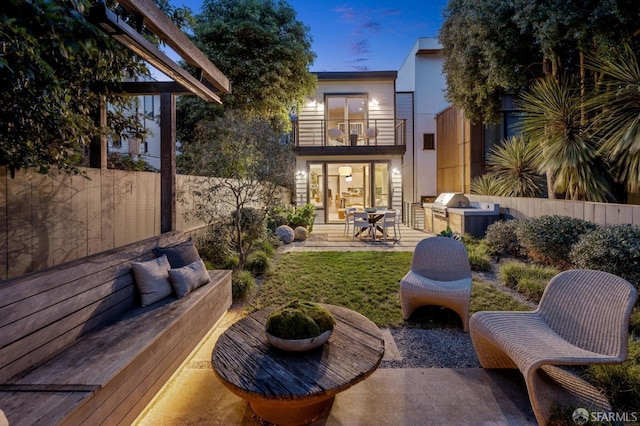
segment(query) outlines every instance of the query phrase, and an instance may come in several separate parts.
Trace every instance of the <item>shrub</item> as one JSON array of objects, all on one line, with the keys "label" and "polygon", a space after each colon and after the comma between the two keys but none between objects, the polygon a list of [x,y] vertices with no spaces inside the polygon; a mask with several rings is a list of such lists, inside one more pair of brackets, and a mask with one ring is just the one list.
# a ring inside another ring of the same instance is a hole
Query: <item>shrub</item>
[{"label": "shrub", "polygon": [[556,215],[547,215],[536,218],[532,218],[521,221],[517,228],[517,234],[519,242],[525,249],[529,258],[540,263],[565,268],[571,265],[570,254],[571,248],[583,234],[598,228],[596,224],[580,219]]},{"label": "shrub", "polygon": [[216,226],[203,235],[196,238],[197,245],[200,256],[205,260],[211,262],[215,269],[235,269],[228,267],[229,260],[234,256],[228,237],[223,227],[224,226]]},{"label": "shrub", "polygon": [[276,206],[269,214],[267,218],[267,227],[274,232],[278,226],[287,225],[294,229],[298,226],[303,226],[311,233],[316,216],[315,206],[312,204],[306,204],[298,207],[292,206]]},{"label": "shrub", "polygon": [[[250,207],[245,207],[240,210],[240,226],[243,232],[248,233],[252,235],[257,235],[261,233],[263,229],[263,222],[265,218],[263,214],[260,210]],[[232,217],[235,217],[237,211],[232,213]]]},{"label": "shrub", "polygon": [[316,212],[314,204],[305,204],[290,211],[288,215],[289,226],[294,229],[298,226],[302,226],[306,228],[311,233],[316,216]]},{"label": "shrub", "polygon": [[282,242],[272,233],[268,232],[265,236],[255,241],[253,246],[254,250],[258,251],[262,251],[271,257],[275,255],[276,249],[282,245]]},{"label": "shrub", "polygon": [[247,271],[239,271],[235,270],[232,275],[232,297],[233,301],[241,301],[247,299],[250,294],[252,293],[255,287],[255,280],[251,272]]},{"label": "shrub", "polygon": [[520,222],[516,220],[501,220],[491,224],[487,227],[486,234],[484,239],[485,243],[488,248],[490,253],[498,257],[503,256],[524,257],[524,249],[520,243],[518,238],[517,231]]},{"label": "shrub", "polygon": [[547,280],[537,277],[524,276],[519,279],[516,286],[516,290],[521,294],[527,299],[532,301],[539,302],[541,298],[545,288],[549,280]]},{"label": "shrub", "polygon": [[636,307],[632,312],[630,318],[630,322],[629,329],[630,333],[638,338],[640,338],[640,308]]},{"label": "shrub", "polygon": [[621,364],[613,365],[595,365],[589,366],[586,370],[586,375],[588,380],[595,385],[605,389],[606,394],[616,411],[621,411],[636,412],[640,411],[640,341],[639,341],[630,336],[628,346],[628,353],[627,360]]},{"label": "shrub", "polygon": [[463,241],[463,237],[460,233],[453,231],[448,225],[447,228],[439,233],[439,234],[436,235],[439,237],[445,237],[454,239],[458,241]]},{"label": "shrub", "polygon": [[465,236],[463,240],[466,247],[471,268],[474,271],[481,271],[486,272],[491,270],[491,262],[488,250],[483,240],[479,240],[469,236]]},{"label": "shrub", "polygon": [[500,269],[499,275],[502,281],[508,286],[514,289],[530,300],[538,302],[548,282],[561,271],[552,267],[546,267],[541,265],[529,264],[517,261],[511,261],[503,264]]},{"label": "shrub", "polygon": [[287,212],[290,208],[280,205],[276,205],[267,215],[266,221],[266,225],[269,230],[273,231],[282,225],[286,225],[289,223],[287,215]]},{"label": "shrub", "polygon": [[251,272],[255,276],[264,275],[268,275],[271,273],[273,266],[270,257],[263,251],[257,250],[259,251],[253,251],[247,258],[245,265],[245,269]]},{"label": "shrub", "polygon": [[571,250],[570,257],[573,265],[578,268],[600,270],[617,275],[626,279],[640,289],[640,226],[634,225],[621,225],[602,228],[598,228],[583,235]]}]

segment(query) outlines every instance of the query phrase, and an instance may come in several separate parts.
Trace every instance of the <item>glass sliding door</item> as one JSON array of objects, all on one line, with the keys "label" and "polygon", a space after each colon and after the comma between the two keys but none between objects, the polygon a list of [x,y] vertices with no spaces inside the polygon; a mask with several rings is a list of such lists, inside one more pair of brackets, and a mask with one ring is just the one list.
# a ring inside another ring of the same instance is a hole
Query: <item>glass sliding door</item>
[{"label": "glass sliding door", "polygon": [[389,167],[388,163],[375,163],[375,171],[373,176],[375,192],[374,191],[373,197],[374,201],[373,206],[377,207],[386,208],[390,208],[390,190]]},{"label": "glass sliding door", "polygon": [[351,95],[326,95],[325,103],[326,107],[325,109],[327,125],[327,131],[331,138],[330,143],[335,144],[356,145],[363,142],[363,138],[365,131],[365,125],[367,117],[367,99],[366,95],[355,94]]},{"label": "glass sliding door", "polygon": [[[389,208],[390,204],[390,183],[389,164],[385,162],[326,162],[326,169],[327,180],[323,181],[326,188],[325,195],[325,204],[317,203],[324,211],[318,213],[319,218],[324,217],[325,223],[334,223],[344,221],[344,210],[347,206],[362,209],[369,207]],[[321,169],[320,165],[315,165],[319,173]]]}]

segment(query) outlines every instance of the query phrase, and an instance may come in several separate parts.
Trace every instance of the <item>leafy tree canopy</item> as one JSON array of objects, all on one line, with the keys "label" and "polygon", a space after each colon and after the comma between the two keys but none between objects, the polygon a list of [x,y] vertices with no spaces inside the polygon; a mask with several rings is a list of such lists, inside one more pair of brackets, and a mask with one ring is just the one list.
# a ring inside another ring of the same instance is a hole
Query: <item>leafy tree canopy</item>
[{"label": "leafy tree canopy", "polygon": [[193,138],[193,130],[198,121],[221,114],[221,109],[239,111],[249,116],[260,117],[270,121],[280,128],[287,127],[290,108],[314,90],[316,78],[307,69],[316,57],[311,50],[311,39],[308,27],[296,20],[296,11],[284,0],[204,0],[201,15],[196,16],[193,39],[195,43],[222,72],[231,80],[232,94],[223,95],[223,107],[207,107],[197,99],[181,98],[179,108],[179,138],[186,143]]},{"label": "leafy tree canopy", "polygon": [[[121,81],[147,71],[145,65],[130,52],[85,19],[91,6],[90,0],[4,0],[0,15],[0,109],[0,165],[6,165],[12,174],[23,168],[36,167],[42,172],[47,172],[52,165],[69,172],[75,172],[91,139],[107,129],[100,129],[95,119],[100,103],[100,95],[95,92],[95,83]],[[180,24],[188,22],[189,10],[170,7],[166,0],[159,0],[160,7]],[[121,129],[140,128],[134,117],[116,114],[115,126]],[[107,97],[108,102],[116,109],[126,108],[129,103],[125,98]]]},{"label": "leafy tree canopy", "polygon": [[471,121],[497,122],[502,94],[518,94],[534,80],[544,75],[568,74],[577,76],[584,71],[582,55],[607,49],[632,35],[639,28],[640,3],[634,0],[450,0],[445,13],[445,19],[440,34],[440,38],[445,56],[444,68],[447,80],[447,99],[463,111]]}]

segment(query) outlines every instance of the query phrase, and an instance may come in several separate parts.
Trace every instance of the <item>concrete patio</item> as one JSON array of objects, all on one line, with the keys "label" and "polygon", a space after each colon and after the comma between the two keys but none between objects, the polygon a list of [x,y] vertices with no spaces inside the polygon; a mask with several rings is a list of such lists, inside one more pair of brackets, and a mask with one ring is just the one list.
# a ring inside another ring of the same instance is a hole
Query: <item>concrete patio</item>
[{"label": "concrete patio", "polygon": [[[479,368],[448,369],[444,368],[379,368],[370,377],[337,395],[330,413],[312,424],[314,425],[521,425],[536,424],[529,402],[524,382],[518,371],[490,371]],[[266,424],[254,415],[246,402],[226,389],[215,376],[210,363],[212,350],[217,339],[227,327],[242,317],[242,308],[234,306],[220,321],[135,422],[136,426],[181,425],[262,425]],[[418,241],[432,235],[403,227],[401,242],[373,243],[351,241],[351,237],[343,237],[343,225],[315,225],[312,237],[303,243],[298,243],[281,249],[285,252],[298,251],[338,250],[342,251],[373,250],[412,251]],[[402,356],[387,329],[382,331],[385,336],[385,360],[392,360]]]}]

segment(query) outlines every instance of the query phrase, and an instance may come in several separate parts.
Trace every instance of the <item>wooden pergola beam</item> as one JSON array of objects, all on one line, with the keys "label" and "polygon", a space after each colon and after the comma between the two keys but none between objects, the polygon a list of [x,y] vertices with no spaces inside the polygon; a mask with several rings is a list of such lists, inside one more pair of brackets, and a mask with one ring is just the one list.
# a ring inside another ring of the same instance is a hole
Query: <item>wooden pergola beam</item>
[{"label": "wooden pergola beam", "polygon": [[210,62],[203,52],[199,50],[183,32],[173,24],[173,23],[155,4],[152,0],[118,0],[121,5],[131,12],[144,18],[144,25],[160,38],[165,43],[169,46],[188,64],[196,69],[201,70],[203,78],[213,84],[221,93],[229,93],[231,89],[227,77]]},{"label": "wooden pergola beam", "polygon": [[[119,0],[120,4],[136,17],[138,29],[133,29],[107,7],[104,0],[97,0],[92,6],[90,19],[107,33],[141,58],[154,66],[175,81],[167,82],[125,82],[109,85],[111,93],[127,96],[152,95],[160,95],[161,185],[161,204],[160,233],[176,230],[176,95],[194,94],[208,102],[222,103],[218,94],[230,93],[231,89],[229,81],[164,13],[150,0]],[[145,26],[176,52],[188,64],[195,69],[198,77],[194,77],[140,34]],[[101,137],[91,143],[90,161],[92,167],[106,168],[107,138]],[[106,126],[106,102],[102,104],[98,118],[101,126]]]}]

